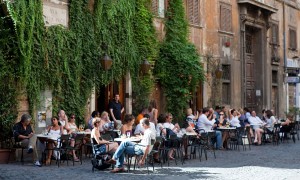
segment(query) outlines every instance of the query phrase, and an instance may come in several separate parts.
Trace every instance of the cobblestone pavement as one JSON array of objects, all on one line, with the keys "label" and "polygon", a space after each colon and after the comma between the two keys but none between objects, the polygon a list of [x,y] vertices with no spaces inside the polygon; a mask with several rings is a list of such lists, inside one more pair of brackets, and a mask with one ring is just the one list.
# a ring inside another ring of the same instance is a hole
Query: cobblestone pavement
[{"label": "cobblestone pavement", "polygon": [[284,179],[293,180],[300,179],[300,141],[296,141],[296,145],[291,141],[288,143],[283,143],[278,145],[278,146],[270,144],[259,146],[251,146],[251,150],[247,149],[246,151],[241,150],[221,151],[216,151],[216,159],[213,158],[213,154],[209,152],[207,161],[202,159],[202,163],[197,159],[187,160],[184,165],[178,164],[177,166],[173,161],[168,168],[165,164],[163,169],[156,167],[155,172],[150,171],[149,176],[145,168],[135,170],[129,173],[115,174],[110,173],[109,170],[101,171],[97,170],[92,174],[90,159],[85,157],[83,164],[76,163],[74,167],[71,162],[68,167],[65,162],[58,168],[53,161],[52,166],[34,167],[30,162],[30,158],[27,158],[25,164],[21,165],[19,162],[1,165],[0,166],[0,179],[41,179],[45,180],[50,179],[107,179],[141,179],[145,180],[150,179],[168,179],[172,180],[195,179],[214,179],[227,180],[231,179],[256,180],[265,179],[280,180]]}]

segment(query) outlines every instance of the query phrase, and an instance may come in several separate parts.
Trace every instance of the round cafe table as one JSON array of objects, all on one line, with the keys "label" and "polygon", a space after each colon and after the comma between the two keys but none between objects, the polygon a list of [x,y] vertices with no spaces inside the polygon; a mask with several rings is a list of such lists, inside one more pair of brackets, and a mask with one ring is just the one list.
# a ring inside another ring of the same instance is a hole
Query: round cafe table
[{"label": "round cafe table", "polygon": [[114,138],[114,141],[117,142],[127,141],[134,142],[139,142],[142,140],[138,137],[131,137],[129,138]]}]

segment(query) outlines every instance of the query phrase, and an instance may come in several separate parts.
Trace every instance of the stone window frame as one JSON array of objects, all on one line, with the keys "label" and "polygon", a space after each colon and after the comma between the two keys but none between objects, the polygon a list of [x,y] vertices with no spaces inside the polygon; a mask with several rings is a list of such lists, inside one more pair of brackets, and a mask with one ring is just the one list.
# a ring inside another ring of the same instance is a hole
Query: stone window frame
[{"label": "stone window frame", "polygon": [[154,15],[155,16],[161,18],[165,18],[165,12],[167,8],[168,2],[168,0],[151,0],[151,10]]},{"label": "stone window frame", "polygon": [[233,29],[232,24],[232,17],[233,19],[232,12],[232,5],[224,2],[219,2],[219,31],[223,32],[227,32],[232,33]]},{"label": "stone window frame", "polygon": [[290,50],[296,51],[297,49],[297,31],[296,27],[289,26],[288,35],[288,43],[289,41],[288,45],[290,46],[288,46]]},{"label": "stone window frame", "polygon": [[[270,24],[270,41],[269,41],[271,45],[275,45],[279,46],[280,45],[279,36],[279,23],[277,22],[272,21]],[[275,30],[275,35],[274,32],[274,28]],[[275,42],[274,40],[275,38]]]},{"label": "stone window frame", "polygon": [[222,97],[221,99],[223,104],[230,104],[231,102],[231,65],[229,64],[222,64],[223,73],[222,78]]},{"label": "stone window frame", "polygon": [[[201,0],[184,0],[185,10],[186,14],[186,18],[189,24],[189,25],[200,26],[201,26]],[[197,3],[197,5],[195,8],[195,3]],[[189,7],[192,6],[192,8]]]},{"label": "stone window frame", "polygon": [[278,84],[278,70],[272,69],[272,86],[277,86]]}]

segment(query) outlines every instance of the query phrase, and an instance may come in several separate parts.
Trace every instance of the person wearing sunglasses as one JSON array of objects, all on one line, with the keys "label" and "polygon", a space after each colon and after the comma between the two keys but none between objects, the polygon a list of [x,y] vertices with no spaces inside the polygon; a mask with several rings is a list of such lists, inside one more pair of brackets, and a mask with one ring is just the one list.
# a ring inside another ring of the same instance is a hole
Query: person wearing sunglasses
[{"label": "person wearing sunglasses", "polygon": [[[218,127],[222,127],[226,126],[228,121],[226,120],[226,116],[224,112],[225,111],[220,111],[218,116],[220,117],[216,120],[216,125],[218,125],[214,128],[217,129]],[[228,149],[227,144],[227,140],[229,136],[229,135],[228,131],[223,131],[222,134],[222,142],[223,148]]]},{"label": "person wearing sunglasses", "polygon": [[71,114],[71,115],[69,119],[69,127],[72,133],[73,132],[77,132],[78,130],[78,126],[76,124],[75,118],[75,114]]}]

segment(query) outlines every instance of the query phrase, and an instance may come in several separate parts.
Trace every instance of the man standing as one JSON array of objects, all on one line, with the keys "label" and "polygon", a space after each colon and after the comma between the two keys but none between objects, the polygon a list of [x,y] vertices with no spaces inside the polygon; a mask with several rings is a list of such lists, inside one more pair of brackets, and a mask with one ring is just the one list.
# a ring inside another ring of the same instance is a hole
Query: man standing
[{"label": "man standing", "polygon": [[149,119],[145,118],[141,120],[141,124],[144,129],[145,129],[143,138],[142,138],[141,142],[137,144],[133,142],[127,141],[123,141],[118,148],[111,159],[107,162],[113,164],[117,163],[116,164],[116,168],[110,172],[116,173],[117,172],[123,172],[124,170],[123,164],[124,164],[125,153],[132,155],[141,155],[142,157],[138,163],[139,167],[140,166],[144,165],[147,155],[151,152],[153,146],[154,145],[150,142],[155,139],[155,135],[151,131]]},{"label": "man standing", "polygon": [[119,99],[120,99],[119,94],[115,94],[114,96],[114,100],[112,100],[109,104],[109,109],[112,119],[114,122],[118,130],[119,128],[120,130],[121,122],[121,118],[123,111],[124,113],[124,108],[120,102]]},{"label": "man standing", "polygon": [[32,119],[30,115],[26,114],[23,114],[21,118],[21,121],[15,124],[13,128],[13,134],[16,142],[21,142],[21,146],[24,147],[28,147],[27,153],[29,154],[33,152],[34,152],[33,160],[35,161],[34,165],[37,166],[41,166],[40,162],[38,160],[38,153],[36,147],[37,136],[34,133],[31,127],[30,123],[31,119]]}]

